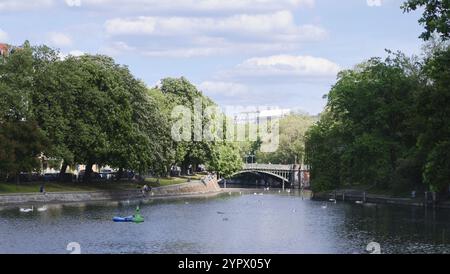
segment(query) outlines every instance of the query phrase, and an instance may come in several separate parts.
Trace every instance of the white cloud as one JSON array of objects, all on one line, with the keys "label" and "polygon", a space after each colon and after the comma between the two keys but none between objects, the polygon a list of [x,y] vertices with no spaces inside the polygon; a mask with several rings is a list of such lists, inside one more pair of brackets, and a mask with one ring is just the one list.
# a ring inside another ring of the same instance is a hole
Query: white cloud
[{"label": "white cloud", "polygon": [[226,54],[228,50],[221,48],[209,47],[211,48],[205,47],[199,47],[195,48],[184,48],[174,49],[152,50],[144,50],[140,52],[145,56],[152,57],[163,57],[180,58],[203,57],[220,54]]},{"label": "white cloud", "polygon": [[70,56],[78,57],[84,55],[85,53],[85,52],[78,50],[74,50],[67,53],[59,52],[59,57],[62,61],[63,60]]},{"label": "white cloud", "polygon": [[75,56],[76,57],[81,56],[85,54],[83,51],[77,50],[73,50],[69,52],[69,55]]},{"label": "white cloud", "polygon": [[245,54],[250,54],[272,52],[289,51],[298,47],[298,44],[294,43],[289,43],[277,42],[271,43],[270,41],[262,42],[249,42],[227,41],[221,38],[203,37],[191,37],[182,41],[186,45],[178,47],[173,44],[159,44],[137,47],[131,46],[125,42],[112,42],[101,51],[105,54],[115,56],[126,53],[134,53],[149,57],[189,58],[196,57],[207,57],[216,55]]},{"label": "white cloud", "polygon": [[379,7],[383,4],[383,0],[366,0],[368,6],[371,7]]},{"label": "white cloud", "polygon": [[54,32],[49,34],[49,43],[54,46],[61,47],[66,47],[71,45],[72,43],[72,38],[69,36],[67,34]]},{"label": "white cloud", "polygon": [[233,71],[229,72],[231,76],[244,77],[275,77],[279,76],[308,77],[328,77],[335,76],[340,70],[339,65],[327,59],[309,56],[279,55],[273,55],[275,56],[263,57],[258,57],[249,59],[238,65]]},{"label": "white cloud", "polygon": [[166,36],[182,36],[199,35],[206,36],[211,35],[215,36],[219,35],[238,36],[242,39],[249,36],[263,38],[267,38],[286,41],[315,41],[324,39],[327,34],[325,30],[317,26],[311,25],[296,25],[294,17],[290,11],[280,11],[272,13],[254,15],[242,14],[226,17],[145,17],[143,16],[135,18],[117,18],[106,21],[105,26],[107,33],[111,35],[143,35]]},{"label": "white cloud", "polygon": [[80,7],[82,3],[82,1],[80,0],[65,0],[65,3],[70,7]]},{"label": "white cloud", "polygon": [[7,32],[3,31],[4,30],[0,29],[0,43],[3,42],[7,42],[9,40],[9,36]]},{"label": "white cloud", "polygon": [[0,0],[0,12],[3,11],[15,11],[26,10],[36,8],[48,7],[52,5],[53,4],[53,0],[18,0],[20,1],[14,0]]},{"label": "white cloud", "polygon": [[[176,17],[145,16],[130,18],[115,18],[105,22],[105,28],[110,37],[137,36],[148,36],[155,37],[155,39],[149,39],[144,43],[137,45],[126,45],[127,48],[132,48],[144,55],[154,57],[186,57],[221,55],[233,53],[254,53],[281,52],[298,48],[300,43],[321,41],[327,38],[327,31],[318,26],[308,24],[299,26],[295,21],[293,14],[289,11],[279,11],[274,13],[256,14],[239,14],[231,16],[213,17]],[[125,45],[111,45],[111,49],[123,47]],[[124,52],[119,49],[114,52]]]},{"label": "white cloud", "polygon": [[215,96],[219,95],[227,97],[230,97],[241,96],[249,92],[249,91],[248,87],[242,84],[238,83],[229,82],[211,81],[205,81],[198,85],[198,88],[210,96]]},{"label": "white cloud", "polygon": [[109,45],[105,47],[101,50],[101,52],[107,55],[116,56],[123,53],[128,52],[133,52],[137,49],[136,48],[129,46],[126,42],[120,41],[117,41],[113,42]]},{"label": "white cloud", "polygon": [[95,8],[104,8],[124,10],[135,10],[140,11],[144,10],[159,11],[199,11],[204,12],[213,11],[217,11],[221,12],[226,11],[233,11],[252,10],[257,11],[278,10],[286,8],[311,7],[315,5],[315,0],[173,0],[169,1],[153,0],[78,0],[66,0],[66,3],[70,6],[67,2],[77,2],[77,6],[81,6]]}]

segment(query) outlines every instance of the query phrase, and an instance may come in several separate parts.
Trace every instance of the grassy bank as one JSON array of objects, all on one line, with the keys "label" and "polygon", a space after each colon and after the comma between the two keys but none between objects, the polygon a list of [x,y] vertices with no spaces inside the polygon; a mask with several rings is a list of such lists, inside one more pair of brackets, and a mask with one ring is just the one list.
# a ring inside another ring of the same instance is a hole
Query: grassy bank
[{"label": "grassy bank", "polygon": [[190,176],[173,177],[163,178],[150,178],[146,179],[146,181],[149,185],[153,187],[166,186],[172,185],[185,183],[189,181],[189,180],[193,181],[194,180],[199,180],[205,175],[200,174],[196,174],[198,175]]},{"label": "grassy bank", "polygon": [[[47,182],[45,185],[45,192],[66,192],[89,191],[114,190],[121,190],[137,188],[139,186],[137,183],[129,182],[115,182],[93,183],[69,183]],[[34,182],[32,183],[23,183],[19,184],[9,183],[0,183],[0,194],[27,193],[31,193],[38,192],[42,183],[43,182]]]},{"label": "grassy bank", "polygon": [[[92,191],[124,190],[134,189],[142,187],[145,183],[153,187],[166,186],[180,184],[188,182],[190,180],[197,180],[201,179],[203,175],[199,175],[192,176],[175,177],[167,178],[160,178],[158,184],[158,179],[154,178],[145,179],[147,180],[141,183],[129,181],[90,183],[70,183],[48,182],[45,183],[45,192],[69,192]],[[4,183],[0,182],[0,194],[29,193],[35,193],[39,191],[42,182],[22,183],[18,184],[12,183]]]}]

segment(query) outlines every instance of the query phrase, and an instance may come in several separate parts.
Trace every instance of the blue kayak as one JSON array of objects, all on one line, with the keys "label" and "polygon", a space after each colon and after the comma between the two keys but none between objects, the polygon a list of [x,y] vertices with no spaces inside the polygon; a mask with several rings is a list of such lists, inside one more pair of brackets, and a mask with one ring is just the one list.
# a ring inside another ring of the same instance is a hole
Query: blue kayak
[{"label": "blue kayak", "polygon": [[134,217],[133,216],[130,216],[126,217],[114,217],[113,220],[115,222],[132,222],[134,221]]},{"label": "blue kayak", "polygon": [[144,221],[144,219],[142,215],[140,215],[140,210],[139,205],[136,209],[136,214],[134,215],[129,216],[125,217],[117,217],[117,216],[113,218],[113,221],[116,222],[126,222],[143,223]]}]

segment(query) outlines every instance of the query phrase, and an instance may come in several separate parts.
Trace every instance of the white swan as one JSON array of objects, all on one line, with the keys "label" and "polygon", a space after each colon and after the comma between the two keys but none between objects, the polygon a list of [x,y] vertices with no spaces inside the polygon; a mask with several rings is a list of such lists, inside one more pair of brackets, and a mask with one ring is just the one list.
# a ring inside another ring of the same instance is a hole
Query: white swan
[{"label": "white swan", "polygon": [[359,204],[364,204],[364,202],[362,201],[357,201],[354,203]]},{"label": "white swan", "polygon": [[39,208],[36,209],[38,210],[36,211],[43,212],[48,210],[48,207],[47,206],[43,206]]},{"label": "white swan", "polygon": [[291,193],[291,190],[289,189],[288,188],[287,193]]},{"label": "white swan", "polygon": [[30,208],[20,208],[20,212],[25,213],[33,212],[34,211],[34,207],[33,206]]}]

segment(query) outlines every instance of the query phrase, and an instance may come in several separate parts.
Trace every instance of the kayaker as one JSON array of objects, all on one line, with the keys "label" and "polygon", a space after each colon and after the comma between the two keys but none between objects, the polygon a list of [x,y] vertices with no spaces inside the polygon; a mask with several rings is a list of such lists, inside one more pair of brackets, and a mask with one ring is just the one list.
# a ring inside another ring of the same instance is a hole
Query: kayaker
[{"label": "kayaker", "polygon": [[144,219],[140,213],[140,209],[139,206],[137,206],[135,215],[133,217],[133,222],[137,223],[141,223],[145,220]]}]

